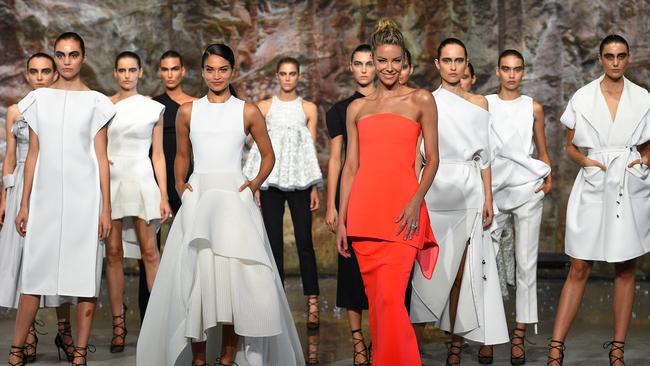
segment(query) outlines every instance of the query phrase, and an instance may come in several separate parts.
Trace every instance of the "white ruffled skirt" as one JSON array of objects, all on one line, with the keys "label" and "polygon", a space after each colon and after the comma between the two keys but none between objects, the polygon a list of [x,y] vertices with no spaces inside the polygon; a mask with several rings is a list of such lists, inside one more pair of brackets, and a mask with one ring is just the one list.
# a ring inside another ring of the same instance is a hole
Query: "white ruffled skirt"
[{"label": "white ruffled skirt", "polygon": [[249,189],[239,192],[239,187],[244,181],[242,173],[222,173],[200,174],[194,173],[189,181],[194,191],[186,190],[182,197],[182,204],[169,234],[138,341],[137,365],[190,365],[192,360],[190,342],[207,341],[208,362],[217,358],[221,348],[221,324],[234,324],[235,332],[241,336],[236,361],[239,365],[290,366],[306,364],[283,288],[278,275],[260,212]]}]

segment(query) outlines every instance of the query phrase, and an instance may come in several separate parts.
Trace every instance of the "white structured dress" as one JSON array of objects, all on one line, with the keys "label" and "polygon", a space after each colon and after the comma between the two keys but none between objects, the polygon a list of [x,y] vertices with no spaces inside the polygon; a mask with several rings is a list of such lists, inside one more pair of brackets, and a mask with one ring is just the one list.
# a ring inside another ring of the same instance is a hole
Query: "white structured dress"
[{"label": "white structured dress", "polygon": [[42,88],[31,92],[18,103],[19,110],[38,137],[39,149],[29,206],[29,216],[24,243],[21,293],[36,295],[61,295],[79,297],[98,297],[101,276],[102,260],[98,230],[99,218],[101,210],[101,197],[99,168],[94,146],[94,137],[115,115],[115,108],[107,96],[95,91],[71,91],[56,89]]},{"label": "white structured dress", "polygon": [[[3,187],[6,191],[6,205],[4,223],[0,232],[0,307],[16,309],[19,302],[21,283],[21,269],[24,238],[18,234],[14,224],[20,206],[24,182],[24,165],[27,155],[29,140],[29,128],[27,123],[22,117],[14,122],[11,131],[16,140],[16,165],[12,173],[3,177]],[[40,306],[55,307],[68,300],[59,296],[42,296]]]},{"label": "white structured dress", "polygon": [[304,365],[305,361],[283,288],[273,258],[261,215],[250,188],[240,192],[239,188],[246,180],[242,172],[241,161],[246,137],[243,118],[245,102],[234,97],[223,103],[211,103],[204,97],[192,103],[190,135],[194,159],[194,171],[188,182],[194,190],[186,190],[181,197],[182,204],[169,234],[138,341],[137,365],[190,365],[192,361],[191,341],[207,341],[208,360],[213,359],[220,353],[221,324],[234,324],[235,332],[241,336],[236,361],[239,366],[285,366]]},{"label": "white structured dress", "polygon": [[160,191],[155,178],[149,152],[151,147],[153,129],[164,111],[165,107],[160,103],[141,95],[135,95],[115,103],[116,114],[108,129],[108,157],[111,162],[110,168],[111,216],[113,220],[123,219],[122,235],[125,258],[141,258],[137,237],[133,224],[132,217],[137,217],[148,223],[152,223],[158,230],[160,221],[160,204],[161,200]]},{"label": "white structured dress", "polygon": [[569,197],[566,217],[565,252],[573,258],[611,262],[621,262],[638,257],[650,251],[650,182],[648,165],[636,165],[630,168],[627,164],[640,157],[637,147],[650,140],[650,96],[647,90],[625,79],[622,93],[615,118],[612,119],[600,86],[603,76],[576,90],[560,120],[568,128],[575,130],[573,144],[587,150],[587,156],[607,166],[606,172],[597,167],[582,167],[578,173]]},{"label": "white structured dress", "polygon": [[[313,185],[322,183],[322,176],[312,136],[307,126],[308,121],[303,109],[303,100],[299,97],[291,101],[282,101],[273,95],[271,105],[265,119],[275,155],[275,164],[273,170],[260,188],[265,190],[272,186],[283,191],[305,190]],[[261,161],[261,156],[257,145],[253,144],[246,161],[244,168],[244,174],[248,179],[252,179],[258,174]]]},{"label": "white structured dress", "polygon": [[432,228],[440,247],[437,265],[430,280],[424,278],[417,262],[414,272],[410,317],[413,323],[435,322],[438,327],[450,332],[449,303],[450,291],[459,269],[463,253],[467,247],[467,252],[455,325],[454,333],[470,340],[487,344],[496,344],[508,342],[509,338],[497,272],[494,248],[491,241],[490,230],[483,230],[482,211],[485,202],[481,170],[490,167],[488,135],[490,124],[489,112],[440,87],[433,93],[438,109],[439,149],[439,167],[432,185],[425,196],[426,203]]}]

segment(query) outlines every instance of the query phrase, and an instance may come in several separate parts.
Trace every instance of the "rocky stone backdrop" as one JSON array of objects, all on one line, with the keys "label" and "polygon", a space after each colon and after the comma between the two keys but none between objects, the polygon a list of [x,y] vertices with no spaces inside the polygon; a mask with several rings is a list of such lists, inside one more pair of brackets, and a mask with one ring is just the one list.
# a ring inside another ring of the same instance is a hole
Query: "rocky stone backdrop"
[{"label": "rocky stone backdrop", "polygon": [[[241,95],[253,102],[268,97],[278,88],[274,79],[275,61],[285,55],[297,57],[301,62],[303,74],[299,94],[318,103],[321,118],[335,101],[353,92],[351,79],[346,69],[351,50],[359,43],[366,42],[376,20],[383,16],[392,17],[400,24],[413,54],[416,67],[411,83],[431,90],[440,83],[433,62],[438,42],[452,35],[465,41],[478,74],[476,92],[486,94],[496,91],[497,82],[494,73],[496,58],[500,50],[512,47],[522,51],[527,63],[524,91],[545,105],[548,142],[552,159],[555,188],[545,204],[541,251],[562,252],[566,200],[578,168],[564,157],[564,133],[558,119],[567,100],[576,89],[601,74],[596,58],[598,43],[607,34],[620,33],[630,41],[632,60],[628,75],[631,80],[650,88],[650,0],[595,1],[475,0],[436,1],[428,0],[375,1],[361,0],[308,1],[128,0],[0,0],[0,115],[4,116],[5,107],[18,100],[29,91],[22,74],[26,57],[37,51],[52,51],[52,41],[61,32],[71,30],[79,32],[87,41],[88,61],[82,76],[90,86],[109,94],[117,89],[111,73],[114,55],[123,50],[137,51],[143,58],[146,72],[140,86],[140,93],[154,95],[162,91],[156,75],[158,57],[165,49],[174,48],[184,55],[189,73],[185,87],[194,95],[205,93],[199,74],[199,58],[204,47],[211,42],[226,42],[236,50],[238,72],[236,86]],[[321,210],[318,214],[314,229],[319,260],[325,272],[335,272],[334,237],[324,228]],[[318,145],[321,163],[325,167],[329,147],[324,123],[320,123]],[[289,225],[286,235],[290,245],[293,240]],[[645,258],[645,272],[649,274],[650,260]],[[295,250],[289,249],[286,254],[294,257]]]}]

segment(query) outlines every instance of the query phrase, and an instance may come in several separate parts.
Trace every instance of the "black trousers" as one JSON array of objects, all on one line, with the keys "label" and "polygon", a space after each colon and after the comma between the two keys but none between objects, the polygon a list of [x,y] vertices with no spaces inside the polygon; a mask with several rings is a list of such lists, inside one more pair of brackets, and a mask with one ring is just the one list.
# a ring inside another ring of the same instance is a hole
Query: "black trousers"
[{"label": "black trousers", "polygon": [[317,267],[312,237],[312,214],[310,210],[310,193],[311,189],[291,191],[284,191],[270,186],[268,190],[260,190],[260,199],[263,219],[279,274],[284,284],[283,229],[283,219],[286,201],[288,203],[293,224],[303,286],[304,295],[319,295]]}]

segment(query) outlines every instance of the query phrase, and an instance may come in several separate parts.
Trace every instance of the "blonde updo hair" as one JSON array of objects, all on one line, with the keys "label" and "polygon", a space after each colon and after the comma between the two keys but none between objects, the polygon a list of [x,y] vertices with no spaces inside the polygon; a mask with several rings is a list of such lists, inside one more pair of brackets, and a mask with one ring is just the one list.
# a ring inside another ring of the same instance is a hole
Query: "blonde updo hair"
[{"label": "blonde updo hair", "polygon": [[399,46],[404,50],[406,49],[403,35],[399,29],[398,25],[393,20],[384,17],[377,22],[374,28],[371,38],[371,44],[373,51],[376,51],[377,47],[381,45],[395,45]]}]

